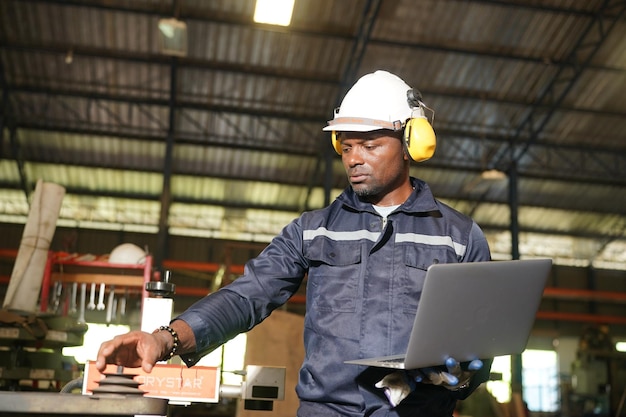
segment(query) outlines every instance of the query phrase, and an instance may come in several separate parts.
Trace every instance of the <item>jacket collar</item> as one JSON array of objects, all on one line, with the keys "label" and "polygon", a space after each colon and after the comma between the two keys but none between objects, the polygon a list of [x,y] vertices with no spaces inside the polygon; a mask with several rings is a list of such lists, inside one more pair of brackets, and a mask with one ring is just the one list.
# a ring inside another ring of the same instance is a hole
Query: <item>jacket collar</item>
[{"label": "jacket collar", "polygon": [[[410,180],[414,190],[407,200],[399,207],[399,210],[409,213],[419,213],[430,212],[439,210],[437,203],[427,183],[411,176]],[[365,212],[374,212],[372,204],[361,200],[354,192],[352,187],[348,186],[337,198],[338,201],[356,211]]]}]

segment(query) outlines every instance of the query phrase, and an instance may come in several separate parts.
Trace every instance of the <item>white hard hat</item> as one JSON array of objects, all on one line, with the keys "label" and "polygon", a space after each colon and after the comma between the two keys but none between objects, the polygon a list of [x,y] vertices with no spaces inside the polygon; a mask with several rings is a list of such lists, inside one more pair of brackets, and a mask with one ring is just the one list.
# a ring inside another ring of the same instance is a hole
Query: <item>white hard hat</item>
[{"label": "white hard hat", "polygon": [[335,112],[334,119],[328,122],[328,126],[324,127],[323,131],[356,131],[363,132],[381,129],[400,130],[416,108],[420,110],[419,106],[411,107],[407,99],[407,92],[413,89],[397,76],[385,71],[379,70],[375,72],[365,75],[358,80],[345,96],[340,106]]},{"label": "white hard hat", "polygon": [[138,246],[134,244],[130,243],[124,243],[114,248],[111,252],[108,259],[109,263],[124,264],[144,264],[146,259],[146,252]]}]

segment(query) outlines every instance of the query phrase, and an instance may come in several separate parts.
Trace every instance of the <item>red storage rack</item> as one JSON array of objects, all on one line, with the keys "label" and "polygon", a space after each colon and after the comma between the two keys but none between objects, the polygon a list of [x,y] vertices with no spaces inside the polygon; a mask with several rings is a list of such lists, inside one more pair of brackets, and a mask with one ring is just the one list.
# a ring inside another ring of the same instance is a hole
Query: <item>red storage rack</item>
[{"label": "red storage rack", "polygon": [[[122,264],[110,263],[107,256],[97,257],[90,255],[69,254],[62,252],[49,252],[43,278],[40,299],[40,312],[46,312],[48,308],[48,301],[50,294],[50,289],[53,283],[59,281],[63,283],[92,283],[99,284],[103,283],[107,286],[114,285],[118,288],[130,287],[141,291],[142,307],[144,299],[149,295],[144,286],[153,278],[152,268],[153,260],[152,255],[146,255],[144,264]],[[69,271],[64,271],[66,266]]]}]

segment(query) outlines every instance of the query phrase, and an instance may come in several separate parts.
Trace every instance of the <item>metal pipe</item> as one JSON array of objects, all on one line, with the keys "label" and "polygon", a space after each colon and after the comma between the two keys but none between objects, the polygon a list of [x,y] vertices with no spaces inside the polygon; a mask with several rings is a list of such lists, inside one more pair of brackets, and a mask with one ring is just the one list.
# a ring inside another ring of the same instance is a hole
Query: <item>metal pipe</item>
[{"label": "metal pipe", "polygon": [[220,397],[223,398],[242,398],[243,392],[242,386],[230,385],[221,384],[220,387]]}]

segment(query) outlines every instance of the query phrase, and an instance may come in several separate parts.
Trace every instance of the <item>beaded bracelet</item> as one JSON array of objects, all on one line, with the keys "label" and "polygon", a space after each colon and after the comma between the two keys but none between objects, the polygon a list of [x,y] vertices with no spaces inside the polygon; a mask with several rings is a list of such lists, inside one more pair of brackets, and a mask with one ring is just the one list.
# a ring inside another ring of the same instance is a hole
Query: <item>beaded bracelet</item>
[{"label": "beaded bracelet", "polygon": [[172,358],[176,353],[179,347],[179,343],[180,341],[177,333],[174,329],[169,326],[161,326],[152,333],[156,333],[162,331],[166,331],[170,333],[173,338],[173,345],[171,349],[160,361],[166,361]]}]

